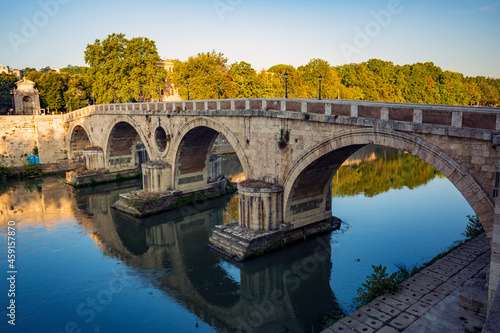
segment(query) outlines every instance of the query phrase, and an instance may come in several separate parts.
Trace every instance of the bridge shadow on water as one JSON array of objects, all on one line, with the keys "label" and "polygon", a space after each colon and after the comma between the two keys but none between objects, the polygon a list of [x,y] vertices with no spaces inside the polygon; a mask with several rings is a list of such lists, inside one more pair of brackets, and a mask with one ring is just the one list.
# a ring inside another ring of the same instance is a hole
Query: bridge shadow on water
[{"label": "bridge shadow on water", "polygon": [[254,259],[243,262],[231,261],[207,248],[208,240],[215,225],[223,223],[223,211],[232,196],[226,196],[210,201],[187,206],[151,217],[139,219],[110,208],[124,190],[111,184],[94,188],[95,194],[91,188],[79,192],[76,196],[77,206],[92,217],[93,228],[103,252],[124,262],[166,295],[174,299],[186,309],[217,330],[230,331],[260,331],[267,332],[288,330],[293,332],[310,331],[320,331],[323,326],[321,315],[342,312],[330,285],[332,264],[331,259],[331,234],[325,234]]}]

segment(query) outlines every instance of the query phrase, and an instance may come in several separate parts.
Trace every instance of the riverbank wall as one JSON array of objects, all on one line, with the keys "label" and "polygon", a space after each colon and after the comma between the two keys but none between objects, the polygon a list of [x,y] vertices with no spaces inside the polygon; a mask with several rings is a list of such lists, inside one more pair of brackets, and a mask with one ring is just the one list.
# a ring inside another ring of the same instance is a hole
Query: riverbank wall
[{"label": "riverbank wall", "polygon": [[39,154],[40,164],[61,163],[67,160],[67,144],[66,136],[67,128],[62,115],[42,116],[0,116],[0,165],[18,167],[28,163],[28,156]]}]

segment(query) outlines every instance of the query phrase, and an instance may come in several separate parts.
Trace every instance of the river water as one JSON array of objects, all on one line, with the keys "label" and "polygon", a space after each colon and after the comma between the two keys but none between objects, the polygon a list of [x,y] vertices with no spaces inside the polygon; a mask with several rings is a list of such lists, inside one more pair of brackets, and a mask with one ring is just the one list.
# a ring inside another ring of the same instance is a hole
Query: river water
[{"label": "river water", "polygon": [[[333,179],[332,214],[344,220],[341,229],[242,263],[227,260],[206,247],[213,226],[237,219],[237,195],[228,196],[143,219],[134,218],[110,208],[120,193],[140,188],[140,183],[136,180],[75,190],[58,178],[48,178],[38,181],[3,184],[0,190],[1,251],[0,266],[5,277],[8,270],[7,251],[8,221],[15,225],[16,276],[15,297],[7,296],[10,285],[4,276],[1,280],[1,308],[5,309],[15,299],[15,327],[11,327],[2,309],[0,331],[27,332],[216,332],[249,331],[272,332],[319,332],[329,314],[353,312],[355,306],[352,300],[358,287],[372,271],[371,265],[384,264],[390,272],[397,270],[395,264],[403,263],[408,267],[425,262],[461,238],[472,210],[465,200],[449,181],[426,164],[408,154],[369,145],[351,157]],[[224,158],[226,173],[235,180],[243,178],[235,156]]]}]

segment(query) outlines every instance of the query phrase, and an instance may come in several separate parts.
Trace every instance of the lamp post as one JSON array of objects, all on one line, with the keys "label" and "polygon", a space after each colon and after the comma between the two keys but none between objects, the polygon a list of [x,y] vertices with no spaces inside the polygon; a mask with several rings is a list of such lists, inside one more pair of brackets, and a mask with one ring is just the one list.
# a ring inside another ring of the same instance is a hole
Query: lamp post
[{"label": "lamp post", "polygon": [[158,95],[158,102],[160,102],[160,90],[158,87],[157,91]]},{"label": "lamp post", "polygon": [[288,98],[287,85],[288,73],[285,71],[284,75],[285,79],[285,98]]},{"label": "lamp post", "polygon": [[220,99],[220,83],[217,83],[218,93],[218,99]]},{"label": "lamp post", "polygon": [[322,75],[320,74],[318,78],[319,80],[319,100],[321,100],[321,89]]},{"label": "lamp post", "polygon": [[190,100],[189,93],[189,83],[190,82],[186,81],[187,92],[187,96],[188,102]]}]

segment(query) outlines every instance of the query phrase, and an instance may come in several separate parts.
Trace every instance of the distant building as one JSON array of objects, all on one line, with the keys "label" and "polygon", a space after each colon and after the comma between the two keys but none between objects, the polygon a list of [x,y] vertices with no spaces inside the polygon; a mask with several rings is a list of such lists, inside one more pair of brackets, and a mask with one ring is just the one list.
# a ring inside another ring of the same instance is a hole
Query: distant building
[{"label": "distant building", "polygon": [[0,65],[0,73],[3,73],[12,74],[19,80],[21,80],[23,77],[23,71],[21,70],[14,69],[10,69],[10,67],[9,66],[5,67],[2,65]]},{"label": "distant building", "polygon": [[35,83],[24,78],[16,83],[16,88],[11,89],[11,94],[13,95],[14,103],[14,114],[19,115],[39,115],[41,111],[40,107],[39,92],[35,87]]},{"label": "distant building", "polygon": [[[168,78],[165,82],[165,88],[162,93],[162,100],[167,101],[177,101],[181,100],[181,98],[179,94],[178,89]],[[164,68],[169,72],[172,72],[174,67],[174,60],[168,59],[166,60],[160,60],[156,65],[157,67]]]}]

